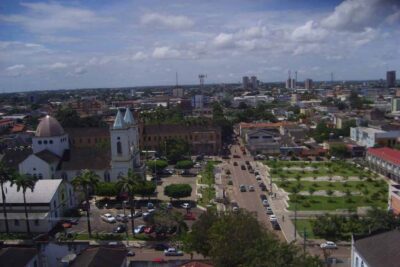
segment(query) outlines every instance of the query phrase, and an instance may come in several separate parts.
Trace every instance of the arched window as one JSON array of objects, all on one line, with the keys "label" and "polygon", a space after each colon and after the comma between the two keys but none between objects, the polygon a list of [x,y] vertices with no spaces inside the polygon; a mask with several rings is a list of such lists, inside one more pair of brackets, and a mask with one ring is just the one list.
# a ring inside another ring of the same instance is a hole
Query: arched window
[{"label": "arched window", "polygon": [[120,141],[118,141],[117,144],[117,152],[118,154],[122,154],[122,146]]},{"label": "arched window", "polygon": [[108,171],[105,171],[104,174],[104,181],[106,182],[110,182],[110,175]]}]

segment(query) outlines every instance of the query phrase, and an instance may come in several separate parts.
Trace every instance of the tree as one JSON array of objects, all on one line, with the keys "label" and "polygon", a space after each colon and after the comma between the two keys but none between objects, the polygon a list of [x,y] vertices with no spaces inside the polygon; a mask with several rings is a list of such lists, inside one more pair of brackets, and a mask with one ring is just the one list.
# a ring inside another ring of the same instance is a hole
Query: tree
[{"label": "tree", "polygon": [[165,146],[165,152],[169,162],[174,163],[178,161],[183,159],[189,154],[190,150],[189,144],[184,140],[182,139],[170,139],[166,141]]},{"label": "tree", "polygon": [[315,188],[313,187],[309,187],[308,191],[310,195],[311,197],[315,191]]},{"label": "tree", "polygon": [[348,152],[347,148],[345,144],[332,144],[330,147],[330,155],[333,156],[340,158],[344,158],[348,156],[349,153]]},{"label": "tree", "polygon": [[131,169],[129,169],[127,176],[122,177],[117,183],[121,188],[121,192],[129,193],[128,194],[128,199],[130,208],[132,232],[133,236],[135,236],[134,227],[134,215],[135,199],[134,195],[136,190],[139,183],[142,179],[141,178],[138,174],[134,173],[133,173]]},{"label": "tree", "polygon": [[175,166],[176,169],[188,169],[192,168],[194,164],[193,163],[191,160],[181,160],[183,161],[178,161],[176,165]]},{"label": "tree", "polygon": [[178,199],[191,196],[192,188],[189,184],[172,184],[167,186],[164,189],[164,194],[169,197],[172,198]]},{"label": "tree", "polygon": [[318,260],[302,253],[292,244],[282,243],[263,227],[255,217],[249,212],[241,209],[238,213],[227,212],[218,214],[212,211],[202,214],[192,227],[192,231],[187,233],[183,241],[185,251],[201,253],[203,256],[210,257],[214,266],[218,267],[227,266],[249,266],[253,267],[282,266],[299,266],[303,267],[308,266],[321,266]]},{"label": "tree", "polygon": [[96,189],[95,187],[95,194],[99,196],[115,197],[116,196],[119,194],[120,190],[117,185],[116,183],[104,182],[99,182],[97,185]]},{"label": "tree", "polygon": [[91,191],[96,189],[98,185],[99,181],[99,176],[92,171],[85,169],[87,170],[83,170],[82,174],[74,178],[71,183],[76,188],[78,188],[83,191],[85,200],[87,221],[88,232],[90,238],[92,235],[90,217],[90,208],[89,195]]},{"label": "tree", "polygon": [[0,183],[2,198],[2,204],[3,212],[5,223],[6,233],[9,234],[9,227],[7,215],[6,204],[6,195],[4,191],[4,184],[7,182],[11,182],[13,178],[11,171],[9,168],[7,168],[3,162],[0,162]]},{"label": "tree", "polygon": [[168,165],[167,161],[163,160],[152,160],[147,162],[147,166],[153,171],[151,172],[160,172],[165,169]]},{"label": "tree", "polygon": [[154,182],[148,181],[143,181],[145,180],[138,182],[136,189],[135,188],[135,193],[143,197],[147,196],[148,197],[152,196],[154,193],[156,189],[156,185]]},{"label": "tree", "polygon": [[31,235],[31,231],[29,222],[29,218],[27,209],[26,196],[26,191],[29,189],[33,192],[37,179],[29,175],[25,174],[15,174],[15,175],[11,182],[11,186],[16,184],[18,193],[21,189],[22,190],[24,205],[25,216],[27,231],[29,235]]},{"label": "tree", "polygon": [[332,196],[334,192],[330,189],[328,189],[327,191],[326,189],[326,193],[328,196]]}]

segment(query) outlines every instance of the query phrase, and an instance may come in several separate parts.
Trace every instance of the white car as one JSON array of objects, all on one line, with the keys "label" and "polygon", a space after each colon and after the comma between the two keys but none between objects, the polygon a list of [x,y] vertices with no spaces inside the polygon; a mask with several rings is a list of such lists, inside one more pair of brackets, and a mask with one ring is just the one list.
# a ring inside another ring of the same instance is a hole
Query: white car
[{"label": "white car", "polygon": [[269,218],[270,222],[276,222],[277,220],[277,219],[276,215],[270,215]]},{"label": "white car", "polygon": [[323,249],[337,249],[337,246],[334,242],[330,241],[326,241],[326,242],[321,244],[320,247]]},{"label": "white car", "polygon": [[135,226],[134,232],[135,234],[139,234],[144,232],[145,226],[146,225],[140,225],[136,227]]},{"label": "white car", "polygon": [[262,202],[263,206],[268,207],[269,205],[267,198],[266,200],[265,198]]},{"label": "white car", "polygon": [[167,256],[183,256],[184,253],[182,251],[175,249],[177,248],[170,247],[172,248],[169,248],[165,250],[164,251],[164,255]]},{"label": "white car", "polygon": [[127,216],[123,214],[117,214],[115,218],[118,222],[119,221],[124,222],[128,220],[128,216]]},{"label": "white car", "polygon": [[115,223],[116,221],[115,217],[108,213],[104,214],[101,217],[103,221],[110,223]]},{"label": "white car", "polygon": [[185,209],[189,209],[190,207],[190,203],[184,203],[180,206]]},{"label": "white car", "polygon": [[262,180],[262,177],[259,175],[257,175],[256,178],[256,180]]},{"label": "white car", "polygon": [[271,207],[267,207],[266,210],[266,214],[271,215],[273,214],[273,211]]},{"label": "white car", "polygon": [[200,163],[196,163],[194,166],[194,168],[201,168],[201,164]]},{"label": "white car", "polygon": [[254,192],[255,191],[254,186],[250,185],[249,188],[249,192]]}]

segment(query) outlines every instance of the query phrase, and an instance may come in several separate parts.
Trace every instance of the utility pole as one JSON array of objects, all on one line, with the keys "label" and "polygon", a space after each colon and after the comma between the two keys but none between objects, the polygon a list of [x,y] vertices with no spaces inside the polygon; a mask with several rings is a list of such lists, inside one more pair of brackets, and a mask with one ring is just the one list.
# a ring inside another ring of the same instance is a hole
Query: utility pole
[{"label": "utility pole", "polygon": [[297,239],[297,197],[296,195],[295,205],[294,214],[295,212],[295,216],[294,231],[294,238],[295,242]]}]

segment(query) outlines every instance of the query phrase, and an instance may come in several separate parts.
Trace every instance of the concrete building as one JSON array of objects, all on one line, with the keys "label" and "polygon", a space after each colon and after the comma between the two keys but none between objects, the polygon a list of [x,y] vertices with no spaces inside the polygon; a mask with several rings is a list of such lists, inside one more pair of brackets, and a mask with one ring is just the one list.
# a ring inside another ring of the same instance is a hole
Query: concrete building
[{"label": "concrete building", "polygon": [[280,154],[280,134],[278,129],[256,129],[254,130],[250,130],[245,133],[244,139],[246,144],[246,148],[250,151],[250,153],[254,155],[259,154],[277,155]]},{"label": "concrete building", "polygon": [[290,78],[286,80],[286,84],[285,88],[288,89],[295,89],[296,85],[296,83],[295,79],[292,79]]},{"label": "concrete building", "polygon": [[234,97],[232,104],[233,107],[239,107],[240,103],[244,103],[249,106],[254,107],[255,107],[259,104],[264,103],[269,103],[273,101],[274,99],[275,98],[264,95],[257,95],[255,96],[248,96]]},{"label": "concrete building", "polygon": [[250,80],[248,76],[243,76],[242,81],[242,83],[243,89],[247,90],[249,88],[250,84]]},{"label": "concrete building", "polygon": [[382,147],[384,148],[368,148],[366,155],[366,160],[370,168],[379,173],[400,184],[400,151],[392,148]]},{"label": "concrete building", "polygon": [[400,131],[385,131],[368,127],[350,127],[350,136],[351,140],[355,141],[359,145],[364,146],[368,148],[373,147],[376,145],[385,146],[391,147],[397,144],[397,141],[400,136]]},{"label": "concrete building", "polygon": [[313,89],[313,80],[311,79],[306,79],[305,82],[305,89],[309,90]]},{"label": "concrete building", "polygon": [[395,215],[400,216],[400,185],[398,184],[392,184],[389,189],[389,208]]},{"label": "concrete building", "polygon": [[393,97],[391,101],[391,111],[392,113],[396,113],[400,112],[400,97]]},{"label": "concrete building", "polygon": [[[60,179],[55,179],[51,180],[38,180],[33,191],[28,189],[26,192],[26,200],[28,208],[28,215],[30,227],[32,232],[42,233],[49,232],[61,219],[65,211],[74,207],[75,207],[75,198],[72,186],[68,183]],[[16,185],[10,186],[12,185],[8,182],[4,184],[7,203],[6,209],[10,232],[26,232],[26,226],[24,208],[24,203],[22,191],[18,191]],[[0,231],[5,232],[5,219],[2,212],[0,215]],[[0,203],[2,203],[1,198]]]},{"label": "concrete building", "polygon": [[175,87],[177,88],[173,88],[172,91],[172,96],[175,97],[182,98],[184,95],[184,89],[180,87]]},{"label": "concrete building", "polygon": [[204,96],[202,95],[196,95],[192,97],[192,107],[196,109],[202,109],[204,106]]},{"label": "concrete building", "polygon": [[258,87],[258,81],[256,76],[251,76],[251,86],[253,90],[256,90]]},{"label": "concrete building", "polygon": [[393,71],[387,71],[386,77],[387,85],[388,88],[391,88],[396,86],[396,71],[392,70]]},{"label": "concrete building", "polygon": [[394,230],[372,234],[367,236],[359,237],[352,236],[351,253],[351,267],[398,267],[400,260],[400,246],[396,245],[400,243],[400,230]]}]

